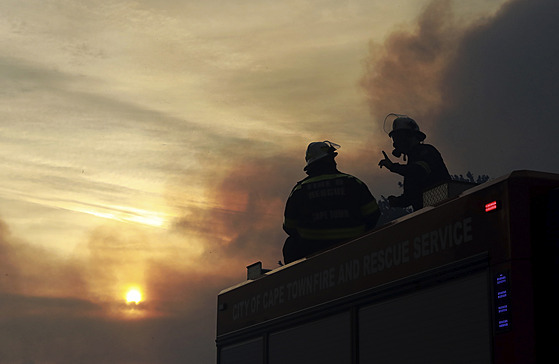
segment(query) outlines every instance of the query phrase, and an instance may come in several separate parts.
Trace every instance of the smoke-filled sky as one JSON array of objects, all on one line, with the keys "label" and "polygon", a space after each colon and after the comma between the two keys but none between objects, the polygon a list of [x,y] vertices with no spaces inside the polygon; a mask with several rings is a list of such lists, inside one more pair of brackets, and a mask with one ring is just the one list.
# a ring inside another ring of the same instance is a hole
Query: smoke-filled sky
[{"label": "smoke-filled sky", "polygon": [[[559,173],[557,146],[559,105],[559,2],[552,0],[347,0],[287,1],[68,0],[3,0],[0,4],[0,272],[0,363],[214,363],[216,293],[245,279],[247,265],[259,260],[268,268],[276,268],[285,236],[281,228],[284,203],[295,181],[304,178],[304,151],[310,141],[331,140],[342,146],[337,157],[339,169],[363,179],[376,197],[400,193],[396,176],[378,168],[382,150],[391,151],[391,143],[382,126],[384,116],[391,112],[411,115],[443,155],[451,174],[485,174],[495,178],[521,168]],[[126,303],[126,293],[133,286],[143,294],[140,303]]]}]

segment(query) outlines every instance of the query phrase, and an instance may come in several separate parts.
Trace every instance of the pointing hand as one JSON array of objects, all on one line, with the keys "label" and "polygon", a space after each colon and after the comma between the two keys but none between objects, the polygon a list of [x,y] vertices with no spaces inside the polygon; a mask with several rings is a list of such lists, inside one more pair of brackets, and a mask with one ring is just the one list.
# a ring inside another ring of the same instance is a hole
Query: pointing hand
[{"label": "pointing hand", "polygon": [[379,165],[381,169],[383,166],[390,170],[392,169],[394,163],[392,162],[384,151],[382,151],[384,157],[385,158],[381,160],[378,165]]}]

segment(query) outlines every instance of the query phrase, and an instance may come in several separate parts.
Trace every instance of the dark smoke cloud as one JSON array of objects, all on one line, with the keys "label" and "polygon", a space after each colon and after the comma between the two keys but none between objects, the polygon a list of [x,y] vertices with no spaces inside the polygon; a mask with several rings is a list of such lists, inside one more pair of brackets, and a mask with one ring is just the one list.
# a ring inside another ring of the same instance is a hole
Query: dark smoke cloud
[{"label": "dark smoke cloud", "polygon": [[5,363],[122,363],[205,363],[214,361],[215,353],[210,337],[205,331],[213,331],[213,318],[207,313],[188,316],[180,316],[132,321],[119,321],[106,319],[85,317],[69,317],[65,315],[29,315],[22,317],[14,316],[2,319],[0,333],[0,362]]},{"label": "dark smoke cloud", "polygon": [[370,43],[370,56],[366,61],[366,74],[361,81],[361,85],[366,91],[371,111],[377,120],[382,120],[387,113],[392,112],[409,114],[417,117],[428,116],[440,107],[441,97],[439,86],[441,72],[445,66],[456,41],[460,36],[452,26],[452,16],[450,2],[446,0],[436,1],[431,3],[418,20],[415,32],[398,31],[389,36],[383,45]]},{"label": "dark smoke cloud", "polygon": [[491,22],[471,29],[463,38],[454,57],[445,72],[442,90],[445,97],[441,111],[436,117],[441,129],[441,136],[448,138],[448,145],[454,145],[462,154],[460,162],[467,165],[479,164],[484,170],[504,173],[512,169],[538,169],[557,172],[559,168],[559,157],[556,151],[556,139],[559,134],[559,124],[556,119],[559,112],[559,26],[556,15],[559,11],[559,2],[551,0],[534,1],[514,1],[504,7]]},{"label": "dark smoke cloud", "polygon": [[273,268],[277,266],[277,261],[282,259],[281,250],[286,236],[282,229],[284,204],[294,184],[306,176],[303,171],[302,157],[297,160],[288,156],[278,156],[266,158],[245,158],[244,162],[237,164],[226,169],[220,182],[214,186],[213,198],[219,206],[212,208],[201,208],[176,222],[176,228],[189,234],[197,231],[201,234],[207,234],[212,237],[207,241],[205,258],[213,264],[237,264],[240,271],[255,261],[260,260]]},{"label": "dark smoke cloud", "polygon": [[468,170],[496,177],[516,169],[532,169],[556,172],[559,168],[559,156],[556,152],[556,137],[559,133],[559,124],[555,120],[559,110],[558,96],[559,23],[555,20],[559,9],[559,3],[552,0],[529,1],[521,0],[507,2],[494,17],[463,28],[453,23],[448,2],[435,0],[419,20],[416,33],[398,33],[389,38],[380,53],[373,50],[369,59],[368,71],[362,82],[370,99],[371,110],[378,116],[391,112],[407,113],[416,118],[428,135],[428,140],[441,148],[452,173],[463,173]]}]

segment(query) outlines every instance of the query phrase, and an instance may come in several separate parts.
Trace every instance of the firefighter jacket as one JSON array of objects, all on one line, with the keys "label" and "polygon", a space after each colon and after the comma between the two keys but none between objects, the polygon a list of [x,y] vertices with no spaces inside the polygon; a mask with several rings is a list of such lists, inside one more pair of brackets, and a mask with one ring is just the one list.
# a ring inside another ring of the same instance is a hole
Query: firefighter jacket
[{"label": "firefighter jacket", "polygon": [[427,144],[418,144],[407,154],[408,160],[406,165],[395,164],[392,171],[401,175],[404,177],[404,194],[391,200],[391,206],[398,207],[404,207],[412,205],[415,211],[423,207],[423,192],[427,189],[451,179],[450,175],[440,153],[434,146]]},{"label": "firefighter jacket", "polygon": [[284,222],[283,227],[289,236],[284,247],[284,258],[287,263],[359,236],[374,227],[380,215],[380,211],[376,201],[366,185],[356,177],[340,172],[336,168],[324,174],[310,176],[297,183],[291,192],[285,207]]}]

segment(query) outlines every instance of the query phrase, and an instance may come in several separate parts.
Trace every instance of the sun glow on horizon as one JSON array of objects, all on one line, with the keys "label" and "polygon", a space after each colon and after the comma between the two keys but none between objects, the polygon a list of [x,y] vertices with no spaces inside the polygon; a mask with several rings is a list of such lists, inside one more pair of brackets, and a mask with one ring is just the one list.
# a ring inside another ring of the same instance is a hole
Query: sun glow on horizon
[{"label": "sun glow on horizon", "polygon": [[132,303],[133,301],[136,305],[137,304],[142,300],[142,296],[141,292],[137,289],[135,288],[133,288],[129,290],[126,295],[126,299],[127,303]]}]

